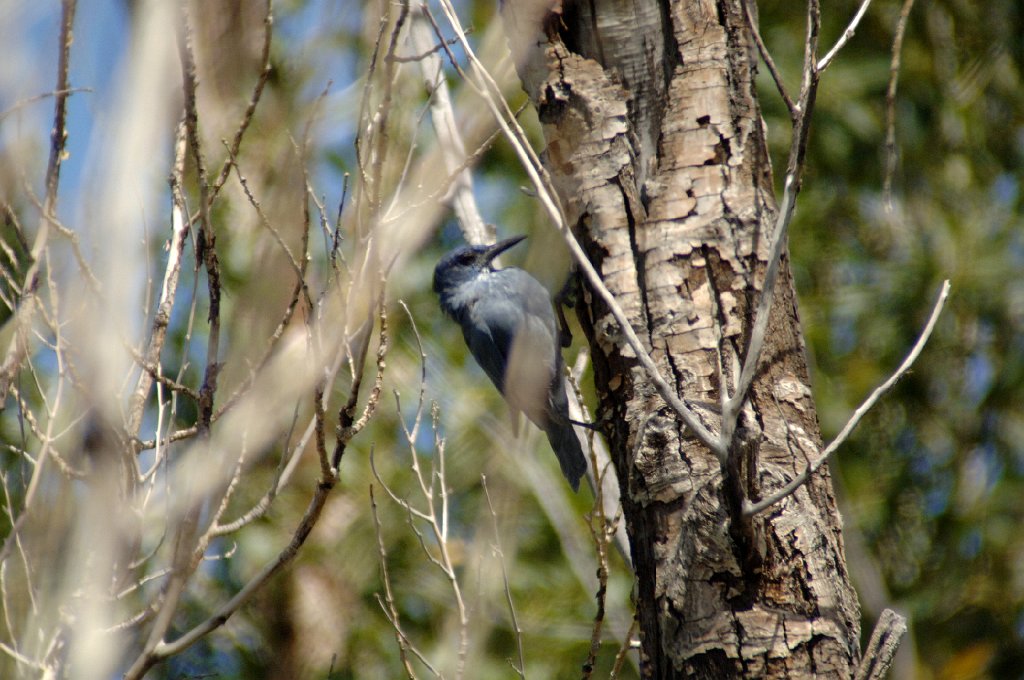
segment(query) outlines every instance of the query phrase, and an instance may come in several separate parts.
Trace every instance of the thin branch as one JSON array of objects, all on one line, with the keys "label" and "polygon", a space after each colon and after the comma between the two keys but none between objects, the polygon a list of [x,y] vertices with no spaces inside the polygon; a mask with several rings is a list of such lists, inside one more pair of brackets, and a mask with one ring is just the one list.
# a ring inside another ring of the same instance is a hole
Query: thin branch
[{"label": "thin branch", "polygon": [[789,112],[791,121],[795,120],[798,114],[797,109],[785,85],[782,75],[774,61],[760,34],[757,20],[753,15],[751,4],[757,0],[743,0],[743,5],[747,22],[762,59],[768,68],[781,97]]},{"label": "thin branch", "polygon": [[140,354],[136,349],[130,346],[126,346],[126,348],[133,359],[151,379],[159,383],[173,391],[182,393],[189,397],[195,401],[199,400],[199,394],[196,390],[163,375],[161,367],[157,364],[148,363],[145,357]]},{"label": "thin branch", "polygon": [[[44,443],[50,441],[51,436],[42,431],[36,418],[17,386],[12,386],[11,391],[19,406],[19,412],[24,418],[33,434],[39,441]],[[63,458],[56,447],[49,446],[44,448],[57,464],[63,474],[69,479],[83,479],[87,476],[85,472],[72,467],[70,463]],[[67,430],[53,437],[51,439],[56,440],[66,434]],[[48,427],[52,427],[53,414],[51,414],[48,421]],[[75,419],[76,423],[81,419]]]},{"label": "thin branch", "polygon": [[[429,512],[422,511],[415,507],[407,500],[391,489],[390,485],[385,482],[377,469],[375,457],[371,451],[370,460],[370,467],[374,477],[391,500],[404,509],[409,517],[421,520],[425,522],[429,522],[431,518]],[[418,478],[423,488],[426,499],[430,504],[433,500],[433,495],[425,484],[422,474],[417,465],[411,467]]]},{"label": "thin branch", "polygon": [[827,68],[838,53],[848,42],[853,37],[860,22],[870,5],[871,0],[863,0],[856,13],[841,36],[833,47],[817,64],[816,69],[820,74]]},{"label": "thin branch", "polygon": [[609,674],[609,680],[615,680],[621,671],[630,650],[636,648],[638,645],[634,637],[639,626],[638,619],[634,616],[633,620],[625,638],[616,655],[613,666]]},{"label": "thin branch", "polygon": [[84,92],[91,93],[95,90],[89,87],[69,87],[69,88],[47,92],[25,98],[16,102],[10,107],[0,113],[0,123],[9,116],[23,108],[48,98]]},{"label": "thin branch", "polygon": [[[442,0],[441,6],[472,66],[474,74],[479,77],[479,83],[468,77],[459,64],[452,51],[445,46],[445,52],[462,79],[482,96],[505,134],[513,145],[518,155],[528,160],[529,167],[524,166],[529,171],[531,167],[538,175],[546,190],[548,197],[556,195],[555,187],[523,129],[519,124],[507,101],[501,94],[500,88],[482,64],[466,38],[469,32],[463,27],[450,0]],[[426,15],[431,22],[439,39],[444,39],[429,9],[425,9]],[[559,206],[553,201],[552,206],[558,210]],[[563,215],[560,223],[565,222]]]},{"label": "thin branch", "polygon": [[223,162],[211,190],[210,201],[215,197],[227,179],[231,166],[238,154],[244,136],[249,127],[272,69],[270,58],[270,50],[273,32],[273,11],[272,0],[266,0],[266,7],[264,15],[264,38],[261,55],[261,70],[246,109],[240,121],[228,150],[228,156]]},{"label": "thin branch", "polygon": [[[400,56],[396,55],[392,57],[392,60],[398,63],[410,63],[423,61],[430,56],[438,53],[446,48],[458,44],[458,40],[454,38],[450,39],[444,40],[431,46],[424,51],[418,54],[406,56]],[[413,5],[412,11],[421,11],[423,5]],[[472,33],[471,29],[466,33]]]},{"label": "thin branch", "polygon": [[890,69],[890,76],[886,94],[886,117],[885,168],[883,180],[883,204],[890,213],[893,207],[892,188],[897,162],[896,135],[896,98],[901,62],[902,47],[906,32],[909,16],[914,4],[914,0],[904,0],[900,13],[893,42]]},{"label": "thin branch", "polygon": [[[384,299],[384,283],[382,280],[378,300],[380,328],[378,346],[376,356],[376,370],[373,387],[362,412],[358,420],[354,420],[355,407],[363,372],[361,366],[358,378],[352,386],[352,393],[348,402],[339,414],[338,438],[331,462],[334,469],[338,468],[348,442],[365,427],[376,411],[382,390],[386,356],[390,345],[388,331],[387,311]],[[364,358],[369,336],[367,332],[363,350],[360,354]]]},{"label": "thin branch", "polygon": [[185,650],[207,634],[225,624],[230,617],[242,606],[247,603],[265,583],[293,560],[309,535],[319,518],[328,496],[336,482],[336,478],[320,478],[314,494],[288,545],[272,560],[265,565],[237,594],[215,611],[213,615],[172,642],[160,642],[151,650],[141,655],[125,675],[125,680],[135,680],[142,677],[146,671],[162,660]]},{"label": "thin branch", "polygon": [[[412,680],[416,675],[408,658],[407,653],[412,646],[406,635],[402,630],[399,617],[393,594],[387,560],[387,553],[384,542],[374,494],[372,483],[369,490],[370,496],[371,514],[377,539],[378,553],[385,593],[382,605],[394,631],[399,650],[399,656],[408,677]],[[429,663],[421,657],[422,661],[433,670]]]},{"label": "thin branch", "polygon": [[[80,239],[78,233],[66,226],[54,215],[44,216],[55,229],[58,234],[67,239],[71,246],[73,255],[91,291],[98,296],[102,293],[102,286],[82,252]],[[33,202],[38,206],[38,200],[29,187],[26,193]]]},{"label": "thin branch", "polygon": [[[304,268],[299,262],[292,251],[279,232],[270,221],[262,207],[261,203],[256,199],[250,188],[247,180],[240,168],[235,157],[225,140],[224,144],[229,154],[230,166],[235,168],[237,178],[249,203],[256,212],[261,224],[268,230],[277,244],[285,254],[292,269],[300,281],[304,281]],[[307,296],[307,301],[311,308],[313,303]]]},{"label": "thin branch", "polygon": [[159,445],[166,446],[170,444],[194,437],[198,434],[198,429],[195,425],[191,427],[180,429],[161,439],[136,440],[135,447],[140,451],[154,449]]},{"label": "thin branch", "polygon": [[[391,111],[395,79],[397,75],[397,63],[391,58],[395,55],[399,37],[409,13],[409,0],[399,0],[399,12],[392,30],[384,58],[383,95],[375,114],[376,133],[373,137],[374,149],[371,167],[371,182],[366,188],[370,191],[370,208],[374,217],[378,217],[382,203],[382,174],[389,145],[387,143],[389,138],[388,124]],[[392,3],[388,3],[389,14]]]},{"label": "thin branch", "polygon": [[[220,525],[220,520],[226,512],[231,499],[241,478],[248,449],[248,442],[247,431],[243,431],[240,436],[239,453],[234,465],[232,474],[226,487],[221,495],[220,501],[216,510],[208,521],[208,527],[199,540],[193,552],[193,562],[197,563],[204,559],[208,559],[205,554],[212,539],[222,534],[217,531]],[[209,500],[213,500],[212,493]]]},{"label": "thin branch", "polygon": [[[795,207],[796,190],[794,185],[799,181],[793,173],[786,174],[782,204],[777,216],[765,279],[758,300],[746,356],[742,366],[738,382],[728,400],[723,404],[721,440],[725,449],[731,441],[739,413],[748,395],[763,348],[782,257],[787,241],[788,230]],[[721,388],[728,393],[728,388],[722,374]]]},{"label": "thin branch", "polygon": [[602,494],[603,487],[600,483],[600,477],[604,477],[604,470],[599,476],[593,507],[588,518],[588,525],[597,555],[598,561],[597,572],[598,588],[595,596],[596,608],[592,626],[590,643],[587,659],[583,667],[583,678],[586,680],[592,677],[602,639],[602,630],[605,618],[609,571],[608,564],[608,544],[614,535],[615,527],[606,517],[604,513]]},{"label": "thin branch", "polygon": [[75,0],[62,0],[62,10],[60,36],[60,47],[58,63],[58,78],[55,96],[54,124],[51,133],[51,144],[46,176],[46,195],[44,216],[55,216],[61,163],[65,156],[65,146],[67,139],[66,117],[67,113],[66,107],[70,92],[69,81],[70,52],[73,39],[72,29],[77,5]]},{"label": "thin branch", "polygon": [[810,478],[846,440],[863,417],[885,393],[889,391],[895,384],[912,366],[928,341],[942,311],[950,290],[950,282],[945,280],[929,319],[913,347],[899,367],[886,381],[876,388],[868,398],[859,406],[834,440],[823,450],[821,454],[790,482],[780,489],[756,503],[745,502],[744,514],[748,516],[758,514],[792,494]]},{"label": "thin branch", "polygon": [[8,655],[18,663],[40,671],[46,670],[46,666],[40,662],[30,658],[20,653],[15,649],[0,641],[0,651]]},{"label": "thin branch", "polygon": [[72,253],[79,267],[82,272],[91,291],[99,297],[101,293],[102,286],[82,252],[80,239],[77,232],[66,226],[53,214],[48,213],[43,202],[36,194],[29,182],[24,181],[24,192],[28,199],[40,213],[45,220],[54,228],[59,235],[67,239],[72,248]]},{"label": "thin branch", "polygon": [[[371,470],[375,478],[395,502],[406,511],[408,524],[420,543],[420,547],[428,561],[440,570],[449,583],[455,603],[459,634],[455,677],[460,679],[464,675],[469,643],[468,612],[448,543],[448,502],[444,463],[445,453],[445,443],[439,432],[437,421],[437,408],[432,411],[434,419],[434,436],[435,458],[440,461],[438,470],[432,469],[428,482],[420,465],[416,442],[416,432],[420,416],[418,411],[414,427],[410,430],[403,418],[402,425],[410,456],[409,466],[415,477],[425,501],[425,509],[421,511],[414,508],[409,501],[398,496],[383,481],[371,456]],[[422,530],[416,524],[417,519],[425,524],[433,539],[432,544],[439,554],[433,553]],[[435,494],[433,485],[435,476],[440,485],[440,494]],[[399,396],[396,390],[397,412],[402,412]],[[440,495],[440,512],[436,502]]]},{"label": "thin branch", "polygon": [[182,66],[186,134],[193,160],[196,166],[197,182],[200,196],[199,215],[199,232],[197,236],[196,251],[197,258],[206,270],[209,302],[206,362],[198,407],[198,422],[201,434],[208,431],[212,421],[214,397],[217,389],[220,366],[218,359],[220,344],[220,305],[221,293],[219,261],[215,250],[215,238],[210,212],[211,203],[210,188],[205,161],[201,145],[196,94],[198,78],[193,45],[194,36],[187,11],[183,11],[178,39],[180,60]]},{"label": "thin branch", "polygon": [[[600,497],[604,517],[621,517],[622,510],[618,478],[606,445],[602,438],[589,435],[588,442],[591,464],[588,468],[587,475],[596,498]],[[591,417],[586,408],[578,382],[589,360],[587,351],[581,351],[572,370],[567,370],[568,382],[569,413],[571,418],[589,422]],[[628,569],[633,570],[631,551],[625,527],[623,522],[617,522],[614,534],[614,542]]]},{"label": "thin branch", "polygon": [[428,103],[420,107],[418,113],[410,125],[410,137],[404,141],[407,147],[402,168],[395,183],[390,204],[381,211],[382,215],[378,222],[378,228],[389,221],[388,216],[392,214],[401,199],[406,198],[403,189],[407,185],[409,174],[413,167],[423,120],[429,110],[429,101],[433,97],[428,97]]},{"label": "thin branch", "polygon": [[493,548],[495,555],[498,559],[502,575],[505,595],[517,648],[518,660],[518,665],[511,664],[519,677],[525,679],[525,660],[522,636],[523,632],[519,624],[512,596],[510,583],[504,557],[504,553],[501,544],[496,513],[488,489],[485,475],[481,475],[481,482],[489,512],[491,516],[495,541]]},{"label": "thin branch", "polygon": [[[356,162],[363,190],[355,193],[355,216],[358,221],[362,214],[362,197],[371,188],[371,181],[367,171],[367,166],[371,160],[368,156],[370,152],[366,147],[374,124],[369,114],[370,95],[373,91],[374,79],[379,59],[381,47],[387,25],[390,18],[390,4],[387,4],[388,11],[382,11],[373,48],[370,54],[370,62],[365,76],[357,121],[358,128],[366,133],[356,135],[354,142],[356,154]],[[357,229],[362,224],[357,222]]]},{"label": "thin branch", "polygon": [[[350,173],[346,172],[343,176],[341,196],[339,200],[338,210],[330,246],[329,255],[333,271],[337,271],[338,267],[337,265],[342,237],[341,236],[341,222],[346,198],[348,193],[350,177]],[[344,265],[344,257],[342,253],[341,258]]]},{"label": "thin branch", "polygon": [[[21,287],[23,299],[12,321],[14,330],[11,341],[0,369],[0,404],[5,399],[10,385],[28,351],[26,334],[38,307],[37,289],[39,273],[49,236],[50,218],[56,217],[56,211],[61,163],[64,157],[67,137],[67,101],[69,94],[69,76],[70,50],[73,38],[72,31],[77,4],[75,0],[62,0],[61,23],[54,114],[49,157],[45,179],[46,193],[40,224],[30,255],[30,264]],[[26,508],[30,498],[26,498]]]}]

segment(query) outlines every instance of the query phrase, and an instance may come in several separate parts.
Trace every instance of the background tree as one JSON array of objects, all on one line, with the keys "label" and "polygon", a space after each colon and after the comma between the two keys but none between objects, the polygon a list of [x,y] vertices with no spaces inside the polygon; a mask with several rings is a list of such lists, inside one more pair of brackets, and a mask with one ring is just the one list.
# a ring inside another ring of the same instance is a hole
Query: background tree
[{"label": "background tree", "polygon": [[[266,5],[198,2],[188,8],[196,73],[197,136],[211,192],[263,73],[267,78],[226,179],[208,209],[223,291],[211,438],[217,470],[181,464],[202,446],[187,437],[139,454],[151,511],[141,513],[140,563],[101,557],[132,552],[133,543],[110,541],[112,515],[130,538],[136,523],[93,474],[94,451],[125,452],[126,409],[146,368],[127,347],[146,349],[172,244],[175,209],[200,233],[201,180],[189,136],[176,134],[186,98],[180,45],[167,30],[181,15],[151,15],[163,3],[101,4],[75,15],[66,98],[56,98],[60,23],[57,4],[10,3],[0,24],[0,132],[4,310],[26,310],[26,280],[38,281],[33,323],[20,352],[7,354],[16,324],[5,323],[2,348],[10,382],[2,418],[5,522],[34,530],[4,533],[2,675],[36,676],[48,662],[105,677],[134,663],[155,625],[144,613],[166,584],[178,524],[164,500],[185,493],[177,471],[195,469],[194,479],[236,479],[222,520],[227,523],[270,500],[258,519],[211,542],[169,623],[168,643],[209,620],[289,544],[323,476],[316,458],[316,381],[282,359],[291,337],[369,341],[356,418],[372,393],[379,329],[361,335],[374,294],[347,297],[375,234],[382,263],[398,253],[387,285],[388,355],[376,413],[350,444],[316,525],[289,567],[267,581],[221,626],[149,671],[154,678],[214,672],[226,677],[394,677],[405,671],[391,616],[425,661],[448,676],[506,677],[509,658],[531,678],[573,676],[594,648],[595,677],[636,674],[634,654],[619,655],[629,627],[631,574],[614,551],[608,552],[603,636],[592,646],[599,559],[585,521],[590,496],[568,497],[541,437],[513,438],[499,397],[463,353],[457,330],[441,321],[427,281],[438,256],[461,239],[442,207],[466,181],[445,173],[420,57],[401,31],[403,4],[275,3],[269,52],[263,53]],[[885,605],[909,615],[913,639],[904,642],[898,677],[1017,677],[1022,655],[1019,427],[1020,317],[1015,273],[1020,267],[1021,18],[1016,4],[878,2],[872,3],[849,44],[831,66],[818,94],[801,196],[791,229],[791,265],[808,345],[815,399],[826,440],[913,345],[940,279],[951,277],[955,295],[913,372],[864,420],[832,465],[843,513],[850,570],[868,631]],[[452,54],[438,48],[483,216],[504,235],[531,233],[526,265],[555,290],[568,259],[541,203],[517,190],[529,180],[467,77],[469,61],[445,13],[429,5]],[[144,403],[138,438],[148,443],[199,423],[198,395],[209,367],[208,285],[190,237],[183,242],[181,278],[156,379]],[[493,3],[467,3],[455,7],[474,48],[517,112],[524,102]],[[389,498],[380,481],[420,511],[426,506],[411,459],[427,480],[439,458],[434,436],[442,437],[447,485],[443,539],[465,607],[460,617],[451,579],[422,552],[440,556],[428,522],[411,532],[409,511]],[[805,17],[788,3],[761,2],[761,33],[792,93],[800,79]],[[757,80],[773,165],[787,165],[789,115],[762,65]],[[352,370],[346,362],[325,388],[325,449],[330,460],[336,421],[350,398]],[[252,375],[257,381],[236,406],[264,389],[273,400],[253,420],[217,413]],[[821,43],[831,47],[858,8],[853,2],[824,11]],[[139,584],[114,599],[81,595],[111,591],[103,566],[125,563]],[[892,44],[902,14],[907,17],[889,128]],[[54,223],[44,217],[53,149],[60,168]],[[63,154],[50,140],[57,100],[68,108]],[[426,359],[420,425],[410,443],[401,426],[415,423],[422,367],[414,320]],[[536,150],[546,147],[531,108],[518,114]],[[296,307],[266,366],[261,363],[292,300]],[[171,201],[167,176],[179,177],[188,211]],[[408,646],[404,657],[417,676],[431,674]],[[385,546],[389,588],[381,578],[379,545]],[[200,528],[219,505],[200,505]],[[296,270],[307,247],[310,265],[301,280]],[[380,528],[376,530],[368,491],[372,483]],[[577,327],[570,365],[584,347]],[[581,376],[585,395],[593,394],[590,370]],[[887,195],[885,170],[896,159]],[[885,151],[891,129],[897,156]]]}]

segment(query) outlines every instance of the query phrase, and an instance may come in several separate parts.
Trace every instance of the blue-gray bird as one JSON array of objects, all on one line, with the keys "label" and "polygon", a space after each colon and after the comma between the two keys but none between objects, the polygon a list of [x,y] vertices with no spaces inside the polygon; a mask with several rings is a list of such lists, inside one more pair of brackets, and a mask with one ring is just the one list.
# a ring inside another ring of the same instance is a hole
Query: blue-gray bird
[{"label": "blue-gray bird", "polygon": [[465,341],[475,359],[510,405],[514,418],[521,411],[545,433],[559,461],[563,474],[576,492],[588,465],[568,413],[568,403],[563,380],[563,361],[560,351],[560,336],[548,291],[527,272],[515,267],[494,269],[494,258],[526,238],[520,235],[488,246],[463,246],[445,255],[435,268],[433,286],[445,314],[460,324]]}]

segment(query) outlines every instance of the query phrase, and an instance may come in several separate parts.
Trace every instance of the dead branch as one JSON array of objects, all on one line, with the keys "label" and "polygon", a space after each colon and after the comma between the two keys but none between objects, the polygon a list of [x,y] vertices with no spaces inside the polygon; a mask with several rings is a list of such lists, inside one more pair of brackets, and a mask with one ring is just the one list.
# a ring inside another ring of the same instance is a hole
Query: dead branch
[{"label": "dead branch", "polygon": [[863,417],[885,393],[889,391],[911,367],[925,346],[940,316],[950,289],[949,281],[945,280],[928,321],[911,350],[896,371],[883,383],[858,407],[837,436],[821,453],[817,458],[809,463],[800,474],[779,490],[755,503],[745,501],[743,511],[746,516],[758,514],[792,494],[810,478],[846,440]]}]

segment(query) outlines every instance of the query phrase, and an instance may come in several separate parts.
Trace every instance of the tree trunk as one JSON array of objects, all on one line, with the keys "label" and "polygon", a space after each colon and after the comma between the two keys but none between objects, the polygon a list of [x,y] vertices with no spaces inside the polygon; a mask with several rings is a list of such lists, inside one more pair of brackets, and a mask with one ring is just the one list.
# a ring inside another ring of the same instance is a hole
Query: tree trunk
[{"label": "tree trunk", "polygon": [[[756,54],[740,0],[637,2],[614,0],[527,2],[504,2],[503,14],[519,73],[543,123],[547,144],[544,160],[574,232],[663,375],[690,403],[719,404],[721,384],[734,385],[746,354],[755,307],[762,287],[776,210],[769,159],[754,84]],[[663,402],[600,298],[585,287],[580,316],[592,350],[599,414],[615,460],[638,582],[638,606],[644,677],[851,678],[859,659],[859,607],[846,570],[839,517],[828,472],[824,469],[794,494],[753,519],[744,531],[738,525],[736,491],[755,501],[794,477],[821,445],[791,277],[785,260],[776,289],[766,343],[733,449],[743,451],[730,475]],[[707,428],[721,431],[719,408],[696,408]]]}]

